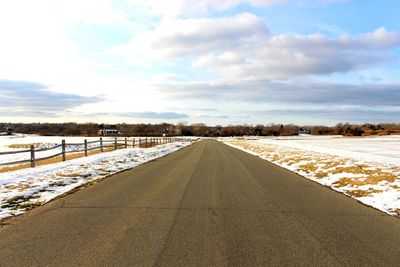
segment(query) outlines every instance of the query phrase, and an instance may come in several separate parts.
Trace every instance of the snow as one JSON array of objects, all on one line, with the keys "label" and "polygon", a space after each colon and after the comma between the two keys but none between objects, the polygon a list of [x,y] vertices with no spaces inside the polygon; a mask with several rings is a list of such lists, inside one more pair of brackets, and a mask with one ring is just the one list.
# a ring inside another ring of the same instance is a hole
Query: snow
[{"label": "snow", "polygon": [[344,157],[350,157],[356,159],[381,163],[387,163],[400,164],[400,136],[363,137],[324,136],[295,136],[293,137],[275,137],[258,138],[259,142],[267,144],[274,144],[287,147],[339,156]]},{"label": "snow", "polygon": [[191,144],[195,139],[191,141],[177,142],[160,145],[149,148],[127,148],[66,161],[42,166],[4,173],[0,173],[0,220],[12,216],[18,215],[23,213],[32,206],[41,205],[73,189],[89,182],[101,179],[121,171],[133,168],[139,165],[164,156],[168,154],[176,151]]},{"label": "snow", "polygon": [[234,138],[220,138],[219,140],[227,144],[263,158],[321,184],[343,193],[365,204],[373,207],[392,215],[400,215],[400,136],[365,137],[359,138],[346,138],[339,136],[299,136],[294,137],[256,137]]},{"label": "snow", "polygon": [[[100,137],[75,137],[53,136],[43,136],[33,135],[18,134],[10,136],[0,136],[0,152],[28,150],[25,148],[10,148],[9,145],[34,144],[36,149],[50,148],[61,144],[62,140],[65,140],[67,144],[78,143],[83,143],[86,138],[88,142],[93,141],[98,141]],[[30,160],[30,152],[21,153],[8,155],[0,155],[0,164],[10,162],[25,160]],[[46,151],[36,152],[35,155],[36,158],[42,158],[60,153],[61,151],[61,147]],[[83,150],[83,145],[66,145],[66,152],[73,151]],[[99,143],[93,144],[88,144],[88,148],[99,146]],[[106,137],[102,140],[114,140],[110,137]]]}]

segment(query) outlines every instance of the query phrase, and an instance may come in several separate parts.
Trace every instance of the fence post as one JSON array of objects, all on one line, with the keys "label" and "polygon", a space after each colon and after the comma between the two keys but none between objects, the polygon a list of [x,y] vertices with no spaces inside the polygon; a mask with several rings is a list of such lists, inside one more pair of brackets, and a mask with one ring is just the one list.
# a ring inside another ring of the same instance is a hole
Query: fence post
[{"label": "fence post", "polygon": [[127,138],[125,138],[125,148],[127,148]]},{"label": "fence post", "polygon": [[148,144],[147,140],[147,136],[145,139],[145,148],[147,148]]},{"label": "fence post", "polygon": [[103,146],[103,140],[100,136],[100,151],[103,152],[104,151]]},{"label": "fence post", "polygon": [[88,154],[88,149],[87,151],[88,148],[87,143],[87,139],[85,139],[84,142],[84,152],[86,157]]},{"label": "fence post", "polygon": [[31,152],[31,167],[35,167],[35,152],[34,147],[32,144],[31,146],[30,150],[31,148],[30,154]]},{"label": "fence post", "polygon": [[117,149],[117,137],[115,137],[114,147],[116,151]]},{"label": "fence post", "polygon": [[66,153],[65,140],[62,140],[62,161],[65,161],[66,159]]},{"label": "fence post", "polygon": [[135,138],[133,138],[133,146],[131,147],[135,148]]}]

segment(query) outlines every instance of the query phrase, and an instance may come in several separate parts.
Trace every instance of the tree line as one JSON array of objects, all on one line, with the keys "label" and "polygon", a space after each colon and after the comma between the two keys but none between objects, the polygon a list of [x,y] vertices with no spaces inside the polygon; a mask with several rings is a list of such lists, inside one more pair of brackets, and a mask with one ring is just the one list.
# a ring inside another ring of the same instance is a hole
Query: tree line
[{"label": "tree line", "polygon": [[333,135],[356,136],[381,135],[400,134],[400,124],[360,124],[340,123],[334,126],[298,126],[293,124],[243,125],[213,126],[208,126],[204,124],[194,124],[188,125],[183,123],[175,124],[164,123],[156,124],[119,124],[113,125],[107,124],[85,123],[18,123],[14,124],[6,123],[0,123],[0,132],[11,125],[16,133],[33,134],[48,136],[96,136],[99,130],[109,128],[115,128],[119,130],[122,135],[131,136],[161,136],[164,132],[169,136],[201,136],[208,137],[231,136],[257,135],[262,136],[289,136],[296,135],[300,132],[308,132],[313,135]]}]

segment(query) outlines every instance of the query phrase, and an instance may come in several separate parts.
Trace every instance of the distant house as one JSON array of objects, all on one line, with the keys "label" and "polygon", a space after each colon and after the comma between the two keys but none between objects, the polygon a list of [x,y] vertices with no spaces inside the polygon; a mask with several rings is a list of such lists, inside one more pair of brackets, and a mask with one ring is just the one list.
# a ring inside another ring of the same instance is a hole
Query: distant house
[{"label": "distant house", "polygon": [[5,130],[6,130],[6,134],[8,135],[12,135],[13,133],[13,128],[9,127],[6,127]]},{"label": "distant house", "polygon": [[98,135],[105,136],[113,136],[118,135],[120,134],[119,130],[118,130],[114,128],[110,128],[108,129],[102,129],[98,131]]},{"label": "distant house", "polygon": [[311,132],[310,131],[306,129],[300,128],[298,131],[298,135],[300,136],[304,136],[311,135]]},{"label": "distant house", "polygon": [[168,128],[164,130],[162,136],[164,137],[169,136],[169,129]]}]

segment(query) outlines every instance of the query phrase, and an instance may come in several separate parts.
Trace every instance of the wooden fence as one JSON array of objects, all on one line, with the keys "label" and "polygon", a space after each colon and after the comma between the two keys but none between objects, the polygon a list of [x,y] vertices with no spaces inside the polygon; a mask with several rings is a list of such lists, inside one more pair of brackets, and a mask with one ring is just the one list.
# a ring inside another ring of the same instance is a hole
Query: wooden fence
[{"label": "wooden fence", "polygon": [[[115,150],[120,148],[137,147],[142,148],[146,148],[151,147],[157,145],[183,141],[187,141],[190,139],[182,138],[171,138],[163,137],[161,138],[125,138],[105,139],[101,138],[98,140],[92,141],[88,141],[85,139],[83,143],[67,143],[63,139],[61,144],[49,148],[35,149],[33,145],[29,149],[25,150],[11,151],[4,152],[0,152],[0,156],[5,155],[26,153],[30,155],[30,159],[16,161],[10,162],[0,163],[0,166],[21,164],[26,163],[30,163],[31,167],[35,167],[35,163],[41,161],[61,156],[63,162],[66,160],[66,155],[74,153],[80,153],[84,152],[84,156],[88,156],[88,152],[94,150],[100,150],[100,152],[109,151],[110,149]],[[60,152],[53,154],[49,156],[38,158],[36,156],[38,152],[42,152],[60,149],[61,148]],[[84,147],[82,149],[78,149],[67,151],[68,146]]]}]

